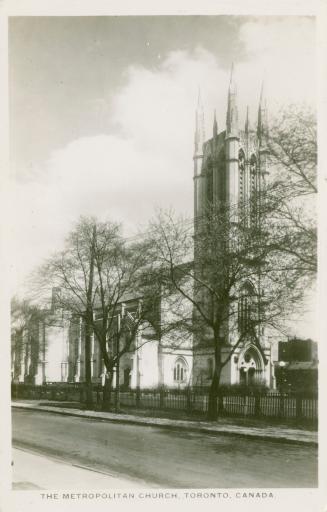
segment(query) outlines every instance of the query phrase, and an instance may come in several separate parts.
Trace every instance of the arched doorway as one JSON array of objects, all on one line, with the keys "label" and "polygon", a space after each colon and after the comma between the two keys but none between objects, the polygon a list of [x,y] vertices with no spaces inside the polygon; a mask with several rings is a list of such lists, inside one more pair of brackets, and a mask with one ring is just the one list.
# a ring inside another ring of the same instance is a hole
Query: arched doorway
[{"label": "arched doorway", "polygon": [[261,384],[264,380],[264,362],[262,354],[256,346],[252,344],[246,346],[240,354],[238,361],[239,376],[239,380],[240,384],[247,385]]}]

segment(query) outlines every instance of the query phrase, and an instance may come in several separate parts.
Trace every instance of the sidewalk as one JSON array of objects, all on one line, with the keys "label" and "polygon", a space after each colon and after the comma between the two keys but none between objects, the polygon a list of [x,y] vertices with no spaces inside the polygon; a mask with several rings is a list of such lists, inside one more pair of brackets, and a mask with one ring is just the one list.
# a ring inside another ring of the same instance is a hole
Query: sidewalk
[{"label": "sidewalk", "polygon": [[80,490],[89,489],[112,489],[145,488],[147,483],[131,479],[124,478],[115,474],[106,473],[87,467],[69,463],[46,455],[37,454],[21,448],[14,448],[12,452],[13,458],[13,475],[12,484],[13,490],[68,489]]},{"label": "sidewalk", "polygon": [[217,422],[197,421],[139,416],[131,414],[119,414],[111,412],[103,412],[75,409],[58,406],[52,406],[44,405],[45,401],[25,401],[21,400],[12,402],[12,407],[16,408],[34,410],[91,419],[113,422],[134,424],[141,426],[151,426],[197,432],[201,432],[213,435],[217,434],[228,435],[239,435],[272,441],[289,442],[310,444],[314,445],[318,444],[318,433],[314,431],[289,427],[279,426],[278,425],[257,427],[257,426],[234,425],[221,418]]}]

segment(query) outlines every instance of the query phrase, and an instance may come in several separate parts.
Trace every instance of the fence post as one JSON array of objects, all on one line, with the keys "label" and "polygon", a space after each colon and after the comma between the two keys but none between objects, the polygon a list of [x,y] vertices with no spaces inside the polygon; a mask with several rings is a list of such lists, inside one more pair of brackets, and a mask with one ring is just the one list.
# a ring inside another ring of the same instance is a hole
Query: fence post
[{"label": "fence post", "polygon": [[141,387],[137,386],[136,391],[136,407],[140,407],[141,399],[141,395],[140,388]]},{"label": "fence post", "polygon": [[224,415],[225,414],[224,403],[224,398],[220,390],[219,390],[216,398],[217,402],[217,408],[218,416]]},{"label": "fence post", "polygon": [[302,417],[302,397],[298,392],[296,395],[296,418],[298,418],[298,419]]},{"label": "fence post", "polygon": [[187,394],[187,411],[192,411],[192,396],[190,388],[187,388],[186,392]]},{"label": "fence post", "polygon": [[245,395],[244,400],[244,416],[247,416],[248,414],[248,397],[249,396]]},{"label": "fence post", "polygon": [[160,388],[159,391],[159,403],[160,409],[163,409],[165,406],[165,392],[163,388]]},{"label": "fence post", "polygon": [[80,398],[80,403],[83,403],[84,401],[84,390],[83,386],[80,386],[79,392]]},{"label": "fence post", "polygon": [[254,410],[254,414],[255,416],[259,416],[261,415],[260,400],[260,394],[256,393],[254,398],[255,398]]},{"label": "fence post", "polygon": [[280,393],[279,408],[279,415],[280,417],[284,417],[285,413],[285,409],[284,394],[283,392]]}]

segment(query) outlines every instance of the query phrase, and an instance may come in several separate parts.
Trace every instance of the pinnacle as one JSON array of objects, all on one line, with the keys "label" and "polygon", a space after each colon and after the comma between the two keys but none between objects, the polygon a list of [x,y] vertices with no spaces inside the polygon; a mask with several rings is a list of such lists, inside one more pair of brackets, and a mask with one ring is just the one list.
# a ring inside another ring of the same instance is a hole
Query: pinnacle
[{"label": "pinnacle", "polygon": [[246,114],[245,127],[245,132],[248,133],[250,128],[249,113],[249,106],[247,106]]},{"label": "pinnacle", "polygon": [[232,63],[230,77],[229,92],[235,94],[236,92],[235,71],[234,73],[234,63]]}]

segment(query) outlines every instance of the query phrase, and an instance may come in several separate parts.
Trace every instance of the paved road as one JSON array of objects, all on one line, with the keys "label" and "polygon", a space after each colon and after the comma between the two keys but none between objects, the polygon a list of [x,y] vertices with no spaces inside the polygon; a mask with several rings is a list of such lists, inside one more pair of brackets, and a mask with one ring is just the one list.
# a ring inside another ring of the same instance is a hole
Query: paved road
[{"label": "paved road", "polygon": [[69,462],[116,474],[123,478],[145,481],[148,486],[158,486],[174,488],[225,488],[238,487],[242,488],[267,487],[315,487],[317,483],[317,448],[307,445],[272,442],[235,436],[219,436],[149,427],[112,423],[75,417],[64,416],[42,412],[13,409],[13,444],[17,447],[24,447],[36,452],[48,454]]}]

